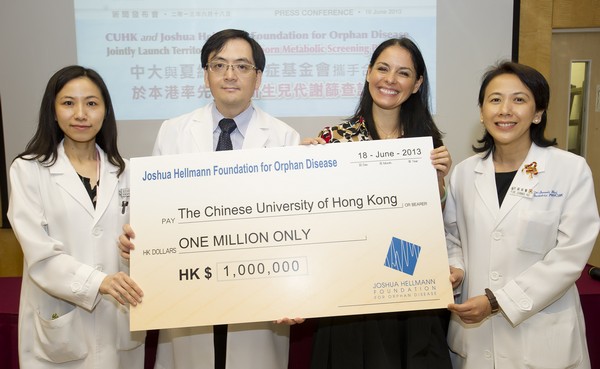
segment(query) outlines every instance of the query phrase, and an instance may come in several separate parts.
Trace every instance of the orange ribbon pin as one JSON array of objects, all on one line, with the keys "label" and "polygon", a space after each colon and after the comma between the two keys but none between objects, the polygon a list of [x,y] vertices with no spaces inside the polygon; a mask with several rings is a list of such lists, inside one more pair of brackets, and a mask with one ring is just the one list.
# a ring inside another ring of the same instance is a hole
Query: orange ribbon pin
[{"label": "orange ribbon pin", "polygon": [[533,176],[538,174],[537,166],[537,162],[533,161],[535,162],[533,162],[529,164],[525,164],[523,169],[521,170],[524,172],[529,175],[530,180]]}]

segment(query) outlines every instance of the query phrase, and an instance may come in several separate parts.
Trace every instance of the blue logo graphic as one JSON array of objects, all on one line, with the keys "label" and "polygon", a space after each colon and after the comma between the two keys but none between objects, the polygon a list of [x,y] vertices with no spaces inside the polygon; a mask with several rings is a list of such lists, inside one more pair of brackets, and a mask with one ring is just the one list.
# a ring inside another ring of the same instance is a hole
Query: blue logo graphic
[{"label": "blue logo graphic", "polygon": [[412,276],[414,272],[421,249],[421,246],[393,237],[389,247],[384,266],[403,272]]}]

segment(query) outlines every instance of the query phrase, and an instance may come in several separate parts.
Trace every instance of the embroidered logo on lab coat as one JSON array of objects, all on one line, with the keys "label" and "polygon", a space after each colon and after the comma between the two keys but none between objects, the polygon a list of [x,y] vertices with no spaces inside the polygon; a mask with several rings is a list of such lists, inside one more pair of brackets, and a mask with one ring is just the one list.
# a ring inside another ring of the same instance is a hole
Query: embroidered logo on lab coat
[{"label": "embroidered logo on lab coat", "polygon": [[560,198],[564,196],[564,194],[562,193],[560,193],[554,190],[543,190],[539,191],[535,191],[533,197],[553,197]]}]

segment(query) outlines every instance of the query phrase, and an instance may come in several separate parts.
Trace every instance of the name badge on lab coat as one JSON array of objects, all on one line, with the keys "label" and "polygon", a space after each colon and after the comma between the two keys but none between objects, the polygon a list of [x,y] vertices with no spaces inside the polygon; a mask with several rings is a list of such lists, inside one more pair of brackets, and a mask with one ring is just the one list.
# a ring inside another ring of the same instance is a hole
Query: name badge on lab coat
[{"label": "name badge on lab coat", "polygon": [[511,186],[509,190],[509,194],[512,196],[517,196],[525,198],[533,198],[534,192],[533,193],[533,188],[527,188],[515,186]]}]

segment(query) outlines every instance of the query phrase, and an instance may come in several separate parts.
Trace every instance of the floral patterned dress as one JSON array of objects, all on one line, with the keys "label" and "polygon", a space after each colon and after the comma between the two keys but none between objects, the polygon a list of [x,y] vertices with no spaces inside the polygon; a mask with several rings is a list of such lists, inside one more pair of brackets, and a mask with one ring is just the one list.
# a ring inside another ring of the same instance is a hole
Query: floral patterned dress
[{"label": "floral patterned dress", "polygon": [[338,125],[330,127],[326,127],[320,132],[318,136],[324,139],[328,143],[351,142],[372,140],[363,117],[353,121],[346,121]]}]

